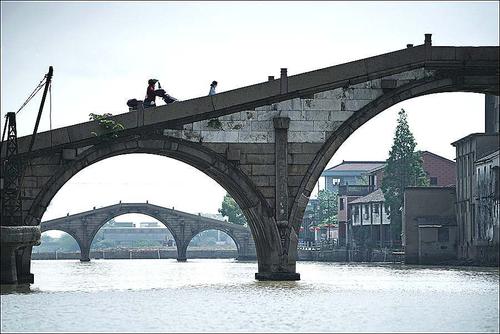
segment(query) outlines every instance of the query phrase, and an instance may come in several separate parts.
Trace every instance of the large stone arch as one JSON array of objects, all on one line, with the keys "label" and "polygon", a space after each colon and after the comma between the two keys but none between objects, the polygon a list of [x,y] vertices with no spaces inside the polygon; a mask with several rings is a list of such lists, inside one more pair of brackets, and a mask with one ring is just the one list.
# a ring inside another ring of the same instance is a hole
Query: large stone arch
[{"label": "large stone arch", "polygon": [[259,272],[276,272],[274,260],[281,251],[281,245],[278,230],[274,222],[273,211],[263,196],[248,177],[222,155],[215,152],[201,145],[180,139],[157,134],[131,136],[110,141],[106,141],[88,148],[79,154],[76,159],[61,165],[46,183],[31,205],[26,221],[29,225],[37,225],[51,200],[64,184],[80,171],[96,162],[119,155],[135,153],[146,153],[165,156],[184,162],[204,173],[223,187],[236,201],[244,213],[254,238],[258,262]]},{"label": "large stone arch", "polygon": [[310,165],[299,187],[296,197],[290,210],[290,220],[294,229],[298,233],[309,197],[313,190],[322,173],[333,156],[343,143],[360,127],[378,114],[400,102],[413,98],[431,94],[451,92],[462,92],[483,93],[488,90],[488,86],[494,86],[494,84],[489,82],[482,82],[475,84],[464,84],[464,78],[455,74],[451,76],[442,74],[421,79],[386,92],[381,96],[361,108],[349,118],[335,131],[329,136]]}]

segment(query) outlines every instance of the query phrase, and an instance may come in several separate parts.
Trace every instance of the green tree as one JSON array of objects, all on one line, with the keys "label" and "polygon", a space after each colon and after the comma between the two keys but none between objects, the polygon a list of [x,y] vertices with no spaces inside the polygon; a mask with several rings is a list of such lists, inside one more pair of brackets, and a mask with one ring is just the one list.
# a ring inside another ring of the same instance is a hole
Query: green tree
[{"label": "green tree", "polygon": [[247,225],[246,220],[242,211],[238,205],[232,197],[227,193],[224,197],[221,207],[218,211],[220,213],[224,216],[227,217],[229,222],[240,225]]},{"label": "green tree", "polygon": [[338,204],[338,196],[336,192],[332,192],[327,190],[319,190],[317,200],[309,206],[307,206],[304,216],[307,221],[307,226],[312,223],[312,225],[316,226],[330,224],[337,224]]},{"label": "green tree", "polygon": [[318,204],[316,208],[317,211],[318,225],[335,224],[337,223],[338,205],[338,196],[336,192],[329,191],[325,189],[318,192]]},{"label": "green tree", "polygon": [[410,131],[405,110],[401,108],[399,115],[393,143],[384,171],[384,175],[381,186],[385,199],[385,206],[389,213],[389,217],[391,221],[391,227],[393,240],[400,239],[402,227],[402,215],[404,196],[404,189],[409,186],[428,186],[428,181],[422,163],[420,152],[415,151],[416,142],[411,131]]}]

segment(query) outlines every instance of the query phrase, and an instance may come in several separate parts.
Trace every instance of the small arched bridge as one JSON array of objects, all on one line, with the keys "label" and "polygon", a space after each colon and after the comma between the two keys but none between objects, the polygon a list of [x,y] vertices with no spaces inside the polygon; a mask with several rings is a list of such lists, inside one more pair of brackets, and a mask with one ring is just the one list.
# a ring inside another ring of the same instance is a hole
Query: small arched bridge
[{"label": "small arched bridge", "polygon": [[[40,237],[39,225],[43,214],[54,196],[71,177],[92,164],[111,157],[133,153],[145,153],[166,156],[186,163],[196,168],[220,184],[235,200],[243,212],[254,237],[258,261],[257,279],[288,280],[301,279],[296,270],[298,233],[307,203],[316,183],[333,155],[351,134],[376,115],[402,101],[430,94],[453,92],[468,92],[499,95],[499,46],[461,47],[432,45],[431,35],[427,33],[423,44],[371,57],[290,76],[282,69],[280,77],[245,87],[144,110],[126,111],[111,118],[125,127],[120,131],[110,134],[96,122],[86,122],[38,134],[30,153],[31,136],[18,138],[18,151],[11,160],[18,161],[25,176],[20,183],[22,206],[14,215],[2,216],[2,279],[4,283],[30,281],[31,247]],[[3,188],[2,197],[8,192]]]},{"label": "small arched bridge", "polygon": [[126,214],[132,213],[143,214],[156,219],[168,228],[174,239],[177,246],[177,261],[186,261],[187,248],[191,240],[198,234],[207,230],[219,230],[229,235],[235,243],[238,251],[238,259],[243,260],[256,259],[255,246],[250,229],[247,227],[218,220],[146,203],[121,203],[55,219],[41,222],[41,232],[56,230],[66,232],[74,238],[80,247],[81,255],[81,261],[89,261],[91,244],[98,231],[113,218]]}]

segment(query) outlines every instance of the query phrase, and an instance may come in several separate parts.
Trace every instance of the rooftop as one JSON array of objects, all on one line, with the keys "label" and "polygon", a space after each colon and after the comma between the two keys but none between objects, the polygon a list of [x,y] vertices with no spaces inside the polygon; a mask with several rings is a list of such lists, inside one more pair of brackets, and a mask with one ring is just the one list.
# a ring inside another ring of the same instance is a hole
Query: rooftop
[{"label": "rooftop", "polygon": [[348,171],[353,171],[357,172],[366,171],[385,165],[385,161],[343,161],[343,162],[337,165],[326,170],[325,171],[325,172]]},{"label": "rooftop", "polygon": [[481,158],[476,160],[475,163],[482,163],[493,159],[498,156],[499,156],[500,152],[500,149],[497,149],[497,150],[485,156],[481,157]]},{"label": "rooftop", "polygon": [[364,203],[377,202],[384,202],[385,198],[381,189],[380,188],[376,190],[363,197],[357,199],[349,203],[350,204]]},{"label": "rooftop", "polygon": [[498,133],[472,133],[451,143],[451,145],[456,146],[460,143],[466,141],[479,137],[486,137],[490,136],[492,137],[497,136],[500,134]]},{"label": "rooftop", "polygon": [[421,155],[423,160],[425,160],[425,157],[423,156],[427,155],[435,157],[445,161],[449,163],[454,165],[456,161],[450,160],[442,156],[436,154],[429,151],[420,151]]}]

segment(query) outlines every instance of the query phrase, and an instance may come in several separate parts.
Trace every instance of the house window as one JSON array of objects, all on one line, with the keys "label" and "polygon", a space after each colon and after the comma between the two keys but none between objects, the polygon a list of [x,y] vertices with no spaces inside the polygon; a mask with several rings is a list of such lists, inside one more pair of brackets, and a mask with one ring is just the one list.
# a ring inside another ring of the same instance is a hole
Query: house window
[{"label": "house window", "polygon": [[364,207],[364,218],[367,219],[369,218],[369,206],[367,203]]},{"label": "house window", "polygon": [[342,198],[340,198],[339,209],[340,210],[344,210],[344,199]]},{"label": "house window", "polygon": [[438,229],[438,241],[441,242],[448,242],[449,240],[449,228],[447,227],[442,227]]},{"label": "house window", "polygon": [[374,205],[374,214],[379,214],[379,204],[377,203],[375,204]]},{"label": "house window", "polygon": [[438,183],[438,178],[436,177],[430,177],[430,185],[433,186],[437,185]]}]

